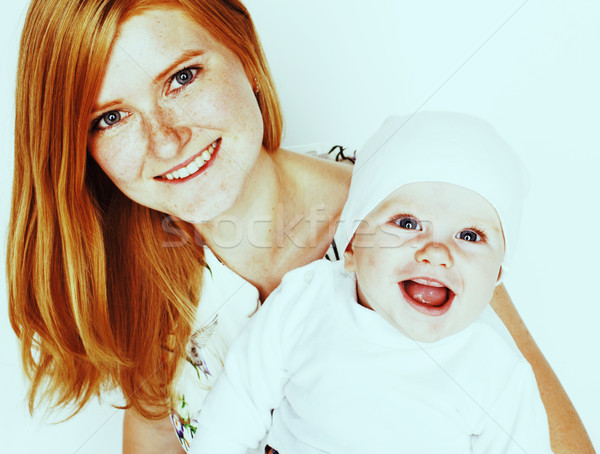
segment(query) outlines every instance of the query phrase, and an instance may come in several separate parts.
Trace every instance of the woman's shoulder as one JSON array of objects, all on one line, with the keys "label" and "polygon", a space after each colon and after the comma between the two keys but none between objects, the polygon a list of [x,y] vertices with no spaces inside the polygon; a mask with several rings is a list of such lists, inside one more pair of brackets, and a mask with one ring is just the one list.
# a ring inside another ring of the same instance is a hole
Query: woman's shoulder
[{"label": "woman's shoulder", "polygon": [[352,172],[352,168],[349,164],[354,164],[356,151],[352,148],[344,147],[340,145],[328,146],[321,144],[310,144],[306,145],[286,147],[279,150],[280,154],[284,157],[285,164],[296,172],[304,172],[308,177],[317,178],[321,178],[326,177],[335,183],[337,179],[344,181],[349,180]]},{"label": "woman's shoulder", "polygon": [[328,143],[313,143],[309,144],[286,146],[282,147],[286,150],[302,155],[315,157],[337,162],[344,162],[354,164],[356,157],[356,149],[357,148],[339,145],[332,145]]},{"label": "woman's shoulder", "polygon": [[283,174],[293,181],[300,194],[305,197],[307,206],[316,206],[322,204],[335,211],[322,214],[333,215],[342,207],[346,200],[352,174],[352,165],[354,158],[354,151],[337,145],[328,147],[313,145],[307,145],[300,147],[293,147],[294,151],[280,148],[278,157],[283,169]]}]

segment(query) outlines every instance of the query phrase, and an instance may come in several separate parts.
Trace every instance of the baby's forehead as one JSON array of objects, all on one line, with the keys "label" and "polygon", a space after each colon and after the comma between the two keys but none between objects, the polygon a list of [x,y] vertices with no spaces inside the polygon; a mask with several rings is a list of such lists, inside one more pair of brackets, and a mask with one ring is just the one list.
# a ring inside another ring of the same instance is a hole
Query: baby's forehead
[{"label": "baby's forehead", "polygon": [[501,224],[495,209],[488,200],[478,193],[467,188],[450,183],[434,182],[417,182],[400,186],[388,195],[366,217],[376,217],[405,214],[420,217],[424,216],[434,218],[438,215],[474,223]]}]

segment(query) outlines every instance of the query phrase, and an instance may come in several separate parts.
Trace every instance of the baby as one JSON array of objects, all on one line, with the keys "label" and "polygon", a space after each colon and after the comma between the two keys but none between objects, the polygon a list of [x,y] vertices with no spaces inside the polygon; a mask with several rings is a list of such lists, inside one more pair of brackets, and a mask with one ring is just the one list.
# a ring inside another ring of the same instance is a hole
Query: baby
[{"label": "baby", "polygon": [[488,305],[496,285],[506,271],[516,244],[523,198],[527,189],[527,177],[517,157],[491,126],[481,120],[463,114],[426,112],[407,117],[391,117],[360,150],[353,172],[351,188],[335,239],[344,252],[344,263],[321,260],[288,273],[231,347],[222,372],[199,415],[200,426],[190,453],[243,453],[257,445],[269,431],[268,443],[282,454],[327,453],[551,453],[546,415],[531,368],[520,353],[503,324]]}]

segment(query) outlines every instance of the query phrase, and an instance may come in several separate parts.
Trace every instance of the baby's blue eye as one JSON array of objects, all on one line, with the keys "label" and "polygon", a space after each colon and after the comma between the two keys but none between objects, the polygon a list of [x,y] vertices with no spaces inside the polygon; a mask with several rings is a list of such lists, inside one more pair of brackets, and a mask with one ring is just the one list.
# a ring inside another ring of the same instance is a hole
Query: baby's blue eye
[{"label": "baby's blue eye", "polygon": [[476,242],[481,241],[481,239],[480,235],[475,232],[471,230],[463,230],[456,235],[456,238],[466,241],[471,242]]},{"label": "baby's blue eye", "polygon": [[395,219],[393,222],[398,226],[401,228],[409,230],[422,230],[421,226],[417,220],[413,218],[409,217],[402,217]]}]

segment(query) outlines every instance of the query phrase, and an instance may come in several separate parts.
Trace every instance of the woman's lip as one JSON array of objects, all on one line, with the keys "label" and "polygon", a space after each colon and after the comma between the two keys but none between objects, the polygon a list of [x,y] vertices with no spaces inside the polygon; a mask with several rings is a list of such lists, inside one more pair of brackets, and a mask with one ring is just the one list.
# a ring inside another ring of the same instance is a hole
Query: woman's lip
[{"label": "woman's lip", "polygon": [[[175,184],[187,181],[205,172],[212,164],[220,148],[221,143],[222,139],[220,138],[213,142],[203,149],[198,153],[186,161],[182,164],[178,165],[162,175],[156,177],[154,178],[162,182]],[[217,144],[211,155],[211,158],[207,161],[195,172],[183,178],[172,179],[168,179],[165,175],[172,173],[178,170],[187,166],[203,153],[210,148],[213,143]]]},{"label": "woman's lip", "polygon": [[[434,306],[418,302],[409,296],[406,291],[403,284],[405,281],[398,282],[398,283],[402,296],[409,305],[419,312],[431,316],[439,316],[445,314],[450,308],[455,297],[455,293],[448,287],[444,285],[450,293],[447,301],[439,306]],[[437,284],[441,283],[436,280],[432,280],[428,278],[416,278],[414,279],[409,279],[418,282],[417,279],[422,281],[418,283],[423,283],[423,280],[428,280]]]}]

